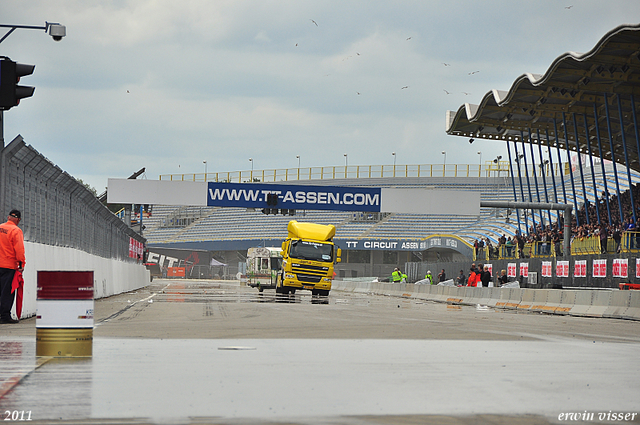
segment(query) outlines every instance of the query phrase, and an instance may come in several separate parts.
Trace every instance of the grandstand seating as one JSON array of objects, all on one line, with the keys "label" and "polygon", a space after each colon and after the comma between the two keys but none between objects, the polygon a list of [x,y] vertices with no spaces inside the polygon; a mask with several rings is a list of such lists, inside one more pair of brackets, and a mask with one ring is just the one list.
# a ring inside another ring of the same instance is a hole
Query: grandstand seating
[{"label": "grandstand seating", "polygon": [[[554,223],[559,215],[557,211],[533,211],[519,211],[521,223],[520,228],[515,210],[508,218],[506,209],[481,208],[481,214],[476,217],[448,215],[390,214],[379,220],[360,216],[352,212],[334,211],[297,211],[295,216],[265,215],[261,211],[236,208],[204,207],[186,207],[154,205],[151,217],[145,221],[145,236],[150,244],[182,242],[272,239],[284,239],[287,234],[287,223],[293,219],[337,226],[336,239],[367,238],[418,239],[435,234],[456,234],[471,243],[478,238],[489,238],[494,244],[502,234],[513,237],[518,230],[526,232],[525,213],[530,227],[533,221],[548,223],[549,215]],[[465,177],[451,178],[433,177],[421,178],[409,177],[397,178],[335,179],[314,181],[314,184],[323,185],[418,188],[425,187],[450,190],[480,191],[482,201],[514,201],[514,191],[510,177],[475,178]],[[578,172],[573,173],[576,196],[579,206],[583,204],[585,198],[594,202],[592,179],[585,169],[584,179],[587,195],[582,190],[581,178]],[[542,179],[538,177],[538,191],[532,190],[533,199],[529,199],[529,191],[525,190],[525,202],[547,202]],[[607,164],[606,179],[610,194],[615,192],[615,180],[612,166]],[[569,175],[565,175],[566,202],[573,205],[573,194]],[[562,180],[556,176],[556,188],[559,203],[565,203],[562,190]],[[552,180],[547,177],[546,184],[550,202],[556,202]],[[629,188],[625,173],[618,172],[621,193]],[[598,195],[604,191],[604,183],[600,177],[595,185]],[[193,221],[187,225],[175,224],[177,218],[189,218]],[[518,181],[516,177],[517,200],[522,202]],[[635,183],[640,181],[640,176],[633,172],[632,179]],[[535,184],[530,177],[530,186]]]}]

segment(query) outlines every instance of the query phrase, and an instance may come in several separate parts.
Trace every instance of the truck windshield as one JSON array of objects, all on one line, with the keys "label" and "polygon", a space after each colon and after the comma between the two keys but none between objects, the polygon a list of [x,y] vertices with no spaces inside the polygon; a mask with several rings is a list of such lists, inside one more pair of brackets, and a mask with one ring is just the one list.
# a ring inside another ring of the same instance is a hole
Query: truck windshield
[{"label": "truck windshield", "polygon": [[315,261],[329,262],[332,261],[333,245],[299,240],[291,242],[290,256],[293,258],[310,260]]}]

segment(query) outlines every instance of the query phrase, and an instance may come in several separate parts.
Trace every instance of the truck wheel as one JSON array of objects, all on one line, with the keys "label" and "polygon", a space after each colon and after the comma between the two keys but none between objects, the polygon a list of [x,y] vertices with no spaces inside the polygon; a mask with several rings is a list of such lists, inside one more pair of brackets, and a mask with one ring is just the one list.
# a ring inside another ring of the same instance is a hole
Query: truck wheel
[{"label": "truck wheel", "polygon": [[328,290],[318,290],[319,295],[322,296],[326,297],[328,296],[330,291]]}]

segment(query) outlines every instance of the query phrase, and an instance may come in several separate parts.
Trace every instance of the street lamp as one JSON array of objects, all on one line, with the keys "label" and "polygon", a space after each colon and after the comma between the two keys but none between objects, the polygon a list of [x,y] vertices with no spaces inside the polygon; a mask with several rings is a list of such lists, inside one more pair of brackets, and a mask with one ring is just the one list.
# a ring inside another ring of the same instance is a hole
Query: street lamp
[{"label": "street lamp", "polygon": [[479,156],[479,179],[481,176],[481,170],[482,166],[481,168],[482,160],[482,153],[483,152],[479,151],[477,153]]},{"label": "street lamp", "polygon": [[296,155],[296,157],[298,160],[298,169],[297,171],[298,175],[297,179],[300,180],[300,155]]},{"label": "street lamp", "polygon": [[446,166],[446,151],[445,151],[440,152],[444,155],[443,168],[443,177],[445,176]]},{"label": "street lamp", "polygon": [[393,167],[393,177],[395,177],[396,163],[396,152],[392,152],[393,160],[394,160]]},{"label": "street lamp", "polygon": [[347,178],[348,168],[348,156],[346,152],[343,156],[345,157],[345,178]]},{"label": "street lamp", "polygon": [[205,159],[203,162],[205,168],[204,175],[204,180],[206,183],[207,179],[207,162]]}]

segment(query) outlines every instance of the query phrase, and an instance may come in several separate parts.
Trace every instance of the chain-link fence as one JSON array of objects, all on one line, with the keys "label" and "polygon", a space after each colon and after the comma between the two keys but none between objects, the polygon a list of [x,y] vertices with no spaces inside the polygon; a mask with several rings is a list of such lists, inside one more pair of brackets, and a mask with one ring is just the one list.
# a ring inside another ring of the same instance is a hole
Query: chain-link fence
[{"label": "chain-link fence", "polygon": [[3,149],[0,155],[0,217],[6,217],[11,209],[19,209],[22,213],[21,227],[26,241],[43,244],[75,248],[97,256],[125,260],[129,259],[130,237],[139,242],[145,242],[144,238],[129,228],[106,208],[85,186],[51,162],[32,147],[25,144],[21,136],[17,136],[12,142]]}]

